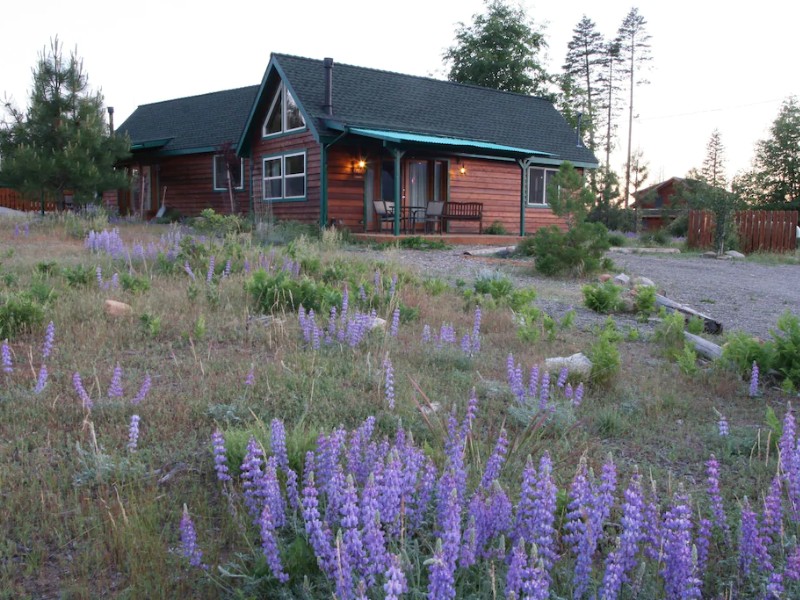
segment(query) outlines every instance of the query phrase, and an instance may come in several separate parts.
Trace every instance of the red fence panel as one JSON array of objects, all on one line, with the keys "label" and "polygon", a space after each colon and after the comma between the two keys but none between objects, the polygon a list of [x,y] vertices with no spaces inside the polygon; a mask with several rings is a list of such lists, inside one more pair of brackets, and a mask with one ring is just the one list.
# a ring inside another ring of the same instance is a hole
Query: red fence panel
[{"label": "red fence panel", "polygon": [[[773,252],[777,253],[792,252],[797,248],[798,211],[780,211],[749,210],[737,212],[734,217],[738,232],[740,249],[743,253],[762,252]],[[703,249],[712,247],[714,234],[715,220],[713,214],[709,211],[692,210],[689,214],[688,244],[690,248]]]}]

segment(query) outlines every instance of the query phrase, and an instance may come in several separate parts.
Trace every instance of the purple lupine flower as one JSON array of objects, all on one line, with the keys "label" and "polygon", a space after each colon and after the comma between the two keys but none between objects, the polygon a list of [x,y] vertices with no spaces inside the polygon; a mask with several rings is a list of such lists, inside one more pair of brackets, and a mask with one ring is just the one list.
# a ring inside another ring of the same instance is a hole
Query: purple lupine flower
[{"label": "purple lupine flower", "polygon": [[249,261],[246,257],[244,260],[244,266],[243,268],[246,275],[249,275],[251,270],[251,266]]},{"label": "purple lupine flower", "polygon": [[472,353],[476,353],[480,352],[481,346],[480,335],[481,321],[482,315],[480,306],[476,306],[474,317],[472,335],[471,334]]},{"label": "purple lupine flower", "polygon": [[749,390],[749,396],[754,397],[758,395],[759,389],[759,368],[756,362],[757,361],[753,361],[751,373],[750,383]]},{"label": "purple lupine flower", "polygon": [[186,273],[187,273],[193,282],[197,280],[194,273],[188,261],[186,261],[184,265],[184,269]]},{"label": "purple lupine flower", "polygon": [[309,318],[311,325],[311,343],[312,349],[317,350],[320,348],[321,338],[320,334],[320,330],[315,321],[315,317],[313,309],[309,313]]},{"label": "purple lupine flower", "polygon": [[569,373],[567,367],[563,367],[560,372],[557,382],[557,388],[564,388]]},{"label": "purple lupine flower", "polygon": [[745,577],[749,576],[754,563],[756,568],[760,571],[771,570],[771,561],[764,542],[759,532],[756,514],[751,508],[747,497],[745,497],[741,508],[741,522],[739,540],[739,567],[743,572]]},{"label": "purple lupine flower", "polygon": [[231,263],[231,259],[227,259],[222,275],[222,278],[225,279],[230,276],[231,272],[232,265]]},{"label": "purple lupine flower", "polygon": [[381,519],[390,534],[399,534],[401,527],[401,523],[403,504],[403,474],[405,467],[400,458],[398,451],[395,447],[386,458],[386,464],[381,477],[377,479],[379,487],[379,498]]},{"label": "purple lupine flower", "polygon": [[225,440],[223,435],[217,428],[212,435],[212,443],[215,467],[218,480],[222,482],[230,481],[232,479],[229,473],[229,468],[227,464],[227,453],[225,445]]},{"label": "purple lupine flower", "polygon": [[616,547],[607,557],[605,570],[600,597],[606,600],[616,600],[622,585],[630,580],[629,575],[635,568],[639,547],[644,538],[644,502],[639,474],[635,472],[632,477],[628,487],[624,493],[621,522],[622,530]]},{"label": "purple lupine flower", "polygon": [[10,348],[8,344],[8,340],[4,340],[2,344],[2,349],[1,349],[3,369],[4,373],[9,373],[13,372],[13,365],[11,353]]},{"label": "purple lupine flower", "polygon": [[138,393],[131,401],[132,405],[137,405],[141,403],[146,397],[149,392],[151,385],[151,377],[147,374],[146,374]]},{"label": "purple lupine flower", "polygon": [[718,432],[720,437],[725,437],[729,436],[730,431],[728,422],[724,415],[720,414],[718,422]]},{"label": "purple lupine flower", "polygon": [[[525,400],[525,389],[523,379],[521,366],[515,365],[511,367],[509,375],[509,385],[512,392],[520,404],[524,404]],[[512,354],[509,354],[509,359],[513,360]]]},{"label": "purple lupine flower", "polygon": [[285,505],[281,491],[277,472],[278,468],[277,459],[273,456],[267,459],[265,463],[264,474],[262,479],[259,483],[259,492],[263,498],[264,504],[269,505],[272,518],[276,527],[280,527],[286,524],[286,516]]},{"label": "purple lupine flower", "polygon": [[309,451],[306,455],[304,475],[304,485],[301,503],[305,529],[310,544],[316,556],[320,569],[329,577],[334,576],[334,551],[332,545],[331,532],[321,521],[319,510],[318,491],[315,485],[314,466],[314,453]]},{"label": "purple lupine flower", "polygon": [[373,285],[376,290],[380,289],[381,279],[381,275],[380,271],[376,269],[376,270],[373,277]]},{"label": "purple lupine flower", "polygon": [[117,363],[113,372],[111,382],[108,391],[108,398],[115,398],[122,397],[124,394],[122,386],[122,369],[119,363]]},{"label": "purple lupine flower", "polygon": [[502,428],[499,435],[494,449],[487,462],[481,482],[481,487],[488,490],[494,480],[498,478],[503,465],[505,461],[505,457],[508,447],[508,442],[505,428]]},{"label": "purple lupine flower", "polygon": [[564,395],[565,399],[570,400],[573,398],[574,392],[573,388],[570,382],[565,385],[564,391]]},{"label": "purple lupine flower", "polygon": [[75,372],[73,376],[73,384],[74,388],[82,402],[83,408],[89,410],[93,407],[93,403],[91,399],[86,391],[84,387],[79,373]]},{"label": "purple lupine flower", "polygon": [[344,486],[343,501],[340,507],[340,522],[344,532],[343,536],[344,548],[348,554],[349,563],[355,567],[358,573],[365,575],[367,570],[365,568],[366,556],[359,525],[358,498],[353,477],[348,475]]},{"label": "purple lupine flower", "polygon": [[336,598],[353,598],[353,573],[349,555],[345,550],[343,538],[341,530],[338,530],[335,540],[335,555],[334,574]]},{"label": "purple lupine flower", "polygon": [[561,539],[571,547],[576,556],[575,565],[575,573],[573,578],[574,598],[580,598],[588,588],[591,576],[592,562],[596,545],[597,532],[592,529],[590,517],[593,509],[592,505],[594,500],[588,477],[586,458],[582,457],[576,474],[570,486],[569,501],[567,508],[566,522],[564,526],[566,533]]},{"label": "purple lupine flower", "polygon": [[431,330],[429,325],[427,324],[426,323],[423,327],[422,335],[421,339],[422,343],[429,343],[431,340]]},{"label": "purple lupine flower", "polygon": [[556,559],[555,544],[555,531],[554,527],[557,489],[552,480],[552,465],[549,454],[545,451],[540,460],[540,464],[538,474],[530,457],[524,471],[521,495],[518,503],[515,534],[536,544],[540,556],[545,568],[545,572],[549,573]]},{"label": "purple lupine flower", "polygon": [[254,367],[252,364],[246,376],[244,384],[246,386],[251,387],[255,385],[255,378]]},{"label": "purple lupine flower", "polygon": [[439,526],[443,537],[438,537],[433,558],[429,562],[429,574],[428,597],[432,600],[449,600],[455,598],[454,576],[461,535],[459,526],[460,514],[457,490],[453,486],[452,475],[444,474],[443,479],[448,478],[451,482],[450,490],[446,498],[442,500],[443,508],[443,520]]},{"label": "purple lupine flower", "polygon": [[268,504],[264,504],[258,523],[260,533],[262,550],[268,565],[274,577],[282,583],[288,582],[289,576],[283,569],[280,558],[276,535],[275,533],[276,527]]},{"label": "purple lupine flower", "polygon": [[506,585],[505,590],[506,598],[515,599],[521,598],[522,587],[527,577],[527,567],[528,557],[525,545],[525,541],[521,536],[512,549],[508,572],[506,578]]},{"label": "purple lupine flower", "polygon": [[696,569],[698,573],[703,573],[705,569],[708,558],[709,549],[713,530],[713,523],[710,519],[700,516],[695,546],[697,552]]},{"label": "purple lupine flower", "polygon": [[345,284],[342,294],[341,317],[343,323],[347,319],[349,308],[349,287]]},{"label": "purple lupine flower", "polygon": [[719,477],[719,464],[714,454],[712,454],[706,464],[707,486],[707,491],[711,504],[712,512],[714,517],[713,522],[725,535],[726,540],[729,540],[730,535],[730,531],[725,514],[720,490]]},{"label": "purple lupine flower", "polygon": [[602,532],[603,527],[609,516],[613,507],[616,487],[617,471],[610,454],[608,460],[603,464],[601,472],[599,489],[595,498],[594,509],[592,512],[593,526],[594,532],[599,538]]},{"label": "purple lupine flower", "polygon": [[363,530],[363,544],[367,559],[365,567],[365,576],[370,587],[374,584],[376,577],[386,570],[389,559],[386,549],[386,541],[381,525],[379,494],[378,486],[375,482],[375,475],[371,473],[363,488],[360,507],[360,519]]},{"label": "purple lupine flower", "polygon": [[337,466],[339,462],[339,458],[342,447],[346,439],[346,431],[342,428],[337,428],[327,436],[323,435],[319,436],[318,440],[316,477],[321,488],[327,487],[328,482],[334,475]]},{"label": "purple lupine flower", "polygon": [[119,279],[119,275],[116,271],[112,276],[110,283],[110,287],[113,289],[118,289],[120,286]]},{"label": "purple lupine flower", "polygon": [[393,274],[390,286],[389,295],[391,297],[395,296],[398,280],[398,276],[397,274]]},{"label": "purple lupine flower", "polygon": [[367,295],[363,284],[361,284],[359,288],[358,294],[359,298],[362,302],[366,302],[367,300]]},{"label": "purple lupine flower", "polygon": [[778,600],[784,597],[783,574],[777,571],[771,573],[767,587],[767,594],[766,596],[767,600]]},{"label": "purple lupine flower", "polygon": [[465,354],[469,356],[471,354],[472,348],[471,340],[469,334],[465,333],[462,338],[460,345],[461,351]]},{"label": "purple lupine flower", "polygon": [[38,374],[37,381],[36,385],[34,389],[34,393],[39,394],[45,389],[47,383],[48,377],[48,371],[46,365],[42,364]]},{"label": "purple lupine flower", "polygon": [[678,600],[699,599],[701,595],[700,587],[701,583],[695,570],[692,556],[691,511],[686,495],[679,492],[675,496],[671,507],[664,516],[664,544],[663,555],[664,567],[661,572],[664,579],[666,596],[667,600]]},{"label": "purple lupine flower", "polygon": [[26,239],[29,235],[30,229],[29,231],[30,225],[27,221],[23,226],[24,230],[24,237],[26,237]]},{"label": "purple lupine flower", "polygon": [[42,355],[43,359],[47,359],[50,355],[52,351],[54,343],[55,333],[55,327],[53,321],[50,321],[46,329],[44,344],[43,342]]},{"label": "purple lupine flower", "polygon": [[582,402],[584,393],[584,387],[582,381],[575,390],[573,401],[573,407],[578,408]]},{"label": "purple lupine flower", "polygon": [[550,391],[550,376],[549,372],[545,371],[542,375],[541,385],[539,399],[539,409],[543,410],[547,409]]},{"label": "purple lupine flower", "polygon": [[772,481],[769,492],[764,500],[764,508],[762,516],[761,529],[764,537],[768,543],[776,541],[781,538],[782,520],[782,488],[780,475],[776,475]]},{"label": "purple lupine flower", "polygon": [[394,410],[395,401],[394,372],[391,360],[387,354],[383,365],[385,373],[384,386],[385,394],[385,398],[390,410]]},{"label": "purple lupine flower", "polygon": [[286,434],[284,424],[281,419],[276,418],[271,421],[271,434],[270,438],[271,450],[277,461],[277,465],[284,471],[288,471],[289,467],[289,462],[286,444]]},{"label": "purple lupine flower", "polygon": [[209,258],[209,262],[207,274],[206,278],[206,282],[209,286],[212,284],[215,271],[215,256],[211,255]]},{"label": "purple lupine flower", "polygon": [[205,569],[208,567],[202,563],[202,558],[203,554],[197,543],[197,537],[194,524],[188,513],[188,508],[184,505],[182,517],[180,523],[180,527],[181,549],[184,557],[188,558],[191,566]]},{"label": "purple lupine flower", "polygon": [[[447,462],[446,465],[449,470],[455,479],[457,488],[459,493],[459,503],[463,499],[466,493],[466,481],[467,477],[466,470],[464,463],[465,437],[465,433],[463,429],[459,431],[458,424],[456,419],[453,414],[448,415],[447,430],[447,435],[444,449]],[[443,499],[445,492],[439,489],[439,500]],[[440,483],[444,480],[444,475]]]},{"label": "purple lupine flower", "polygon": [[404,593],[408,591],[405,574],[402,569],[399,555],[393,554],[390,559],[390,564],[385,576],[385,581],[383,588],[386,595],[384,600],[399,600]]},{"label": "purple lupine flower", "polygon": [[779,443],[781,470],[784,476],[788,481],[788,476],[793,470],[795,459],[794,452],[796,444],[796,423],[791,405],[789,405],[784,417],[782,433]]},{"label": "purple lupine flower", "polygon": [[528,396],[532,399],[538,398],[539,391],[540,375],[540,370],[538,365],[532,365],[529,375]]},{"label": "purple lupine flower", "polygon": [[399,306],[393,310],[392,320],[390,328],[390,335],[393,337],[397,337],[399,328],[400,318],[400,311]]},{"label": "purple lupine flower", "polygon": [[139,415],[134,414],[131,418],[129,429],[128,443],[127,447],[129,451],[134,452],[136,451],[138,443],[140,419]]},{"label": "purple lupine flower", "polygon": [[793,581],[800,581],[800,545],[796,545],[791,554],[787,557],[784,571],[784,575],[789,579]]},{"label": "purple lupine flower", "polygon": [[264,485],[264,474],[263,470],[264,462],[264,454],[260,445],[254,437],[250,437],[244,458],[240,468],[241,474],[240,476],[243,481],[244,501],[249,513],[256,522],[260,516],[262,507],[262,501],[265,495]]},{"label": "purple lupine flower", "polygon": [[102,273],[102,268],[98,265],[96,268],[96,279],[98,284],[98,288],[105,289],[104,281]]}]

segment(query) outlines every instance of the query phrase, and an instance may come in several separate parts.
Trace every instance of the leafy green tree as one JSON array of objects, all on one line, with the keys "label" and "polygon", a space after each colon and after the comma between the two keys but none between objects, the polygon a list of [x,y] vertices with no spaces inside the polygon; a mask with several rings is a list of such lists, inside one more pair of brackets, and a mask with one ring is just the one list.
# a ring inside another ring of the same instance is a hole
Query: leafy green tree
[{"label": "leafy green tree", "polygon": [[64,192],[71,191],[76,202],[89,202],[102,190],[127,185],[124,173],[115,169],[114,165],[128,154],[129,143],[127,139],[111,135],[104,119],[103,96],[98,92],[90,93],[82,62],[73,51],[66,60],[62,53],[62,47],[57,38],[51,41],[49,51],[43,51],[33,72],[33,84],[28,109],[25,113],[6,100],[4,106],[7,117],[0,126],[0,179],[28,194],[45,194],[54,196],[60,205],[64,206]]},{"label": "leafy green tree", "polygon": [[564,161],[560,166],[558,171],[553,177],[547,189],[547,198],[549,206],[555,215],[565,218],[570,228],[584,221],[591,207],[594,203],[594,197],[591,191],[585,184],[583,174],[575,169],[569,161]]},{"label": "leafy green tree", "polygon": [[646,20],[639,14],[638,9],[634,7],[627,15],[618,31],[619,50],[623,72],[628,78],[629,97],[628,112],[628,135],[625,184],[623,190],[624,205],[627,209],[630,193],[632,140],[632,132],[634,109],[634,91],[637,85],[648,83],[645,79],[641,79],[641,72],[651,59],[649,41],[651,37],[646,30]]},{"label": "leafy green tree", "polygon": [[502,0],[486,0],[486,13],[473,15],[472,25],[458,24],[455,44],[447,49],[443,56],[445,63],[450,65],[448,79],[455,82],[472,84],[507,91],[537,95],[547,95],[550,78],[541,62],[540,54],[547,46],[542,29],[536,26],[522,7],[514,7]]},{"label": "leafy green tree", "polygon": [[735,189],[741,191],[747,199],[759,204],[769,204],[777,207],[800,206],[800,105],[796,97],[792,96],[784,101],[777,117],[770,128],[770,137],[757,143],[753,171],[737,178],[735,182]]}]

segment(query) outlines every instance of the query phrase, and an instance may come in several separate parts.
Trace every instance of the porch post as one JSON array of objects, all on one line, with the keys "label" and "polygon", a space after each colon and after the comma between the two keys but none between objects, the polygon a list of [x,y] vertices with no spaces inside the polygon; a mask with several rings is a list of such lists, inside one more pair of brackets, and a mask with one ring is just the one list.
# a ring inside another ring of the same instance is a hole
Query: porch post
[{"label": "porch post", "polygon": [[325,143],[320,143],[320,162],[321,166],[320,177],[320,228],[323,229],[327,226],[328,220],[328,187],[327,174],[328,170],[327,159],[327,148]]},{"label": "porch post", "polygon": [[525,217],[528,193],[528,170],[532,161],[532,158],[525,158],[517,161],[521,169],[521,186],[520,209],[520,235],[521,237],[525,236]]},{"label": "porch post", "polygon": [[402,199],[401,168],[401,159],[405,151],[396,148],[391,150],[394,155],[394,177],[395,181],[394,200],[395,204],[393,228],[393,233],[396,237],[400,235],[400,213],[402,209],[401,203]]}]

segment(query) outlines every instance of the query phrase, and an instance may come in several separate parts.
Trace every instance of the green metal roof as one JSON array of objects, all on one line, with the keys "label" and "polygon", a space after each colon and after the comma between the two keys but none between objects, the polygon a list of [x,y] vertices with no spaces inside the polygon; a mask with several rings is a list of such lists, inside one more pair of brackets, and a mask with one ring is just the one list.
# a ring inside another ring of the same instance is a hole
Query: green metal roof
[{"label": "green metal roof", "polygon": [[553,156],[553,154],[536,150],[520,148],[476,140],[417,134],[410,132],[404,132],[358,128],[348,128],[349,132],[355,134],[391,142],[407,142],[445,146],[451,146],[484,150],[516,153],[526,156],[540,155],[545,156]]}]

